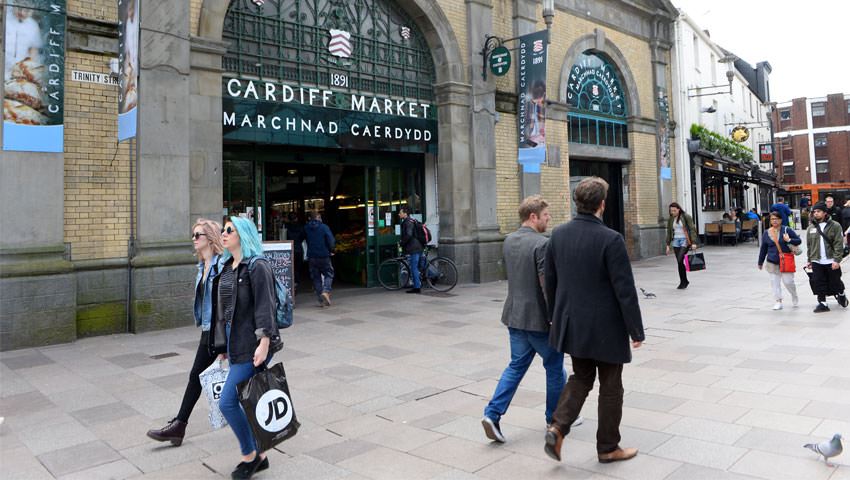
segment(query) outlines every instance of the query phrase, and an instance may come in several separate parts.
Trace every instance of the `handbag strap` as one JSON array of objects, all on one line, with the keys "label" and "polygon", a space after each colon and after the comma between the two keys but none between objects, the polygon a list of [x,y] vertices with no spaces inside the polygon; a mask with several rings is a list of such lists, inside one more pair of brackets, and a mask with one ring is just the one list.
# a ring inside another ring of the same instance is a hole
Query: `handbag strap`
[{"label": "handbag strap", "polygon": [[778,255],[781,261],[782,254],[786,252],[783,252],[778,241],[778,238],[781,232],[777,232],[777,238],[773,238],[770,234],[770,228],[767,233],[768,235],[773,241],[776,246]]}]

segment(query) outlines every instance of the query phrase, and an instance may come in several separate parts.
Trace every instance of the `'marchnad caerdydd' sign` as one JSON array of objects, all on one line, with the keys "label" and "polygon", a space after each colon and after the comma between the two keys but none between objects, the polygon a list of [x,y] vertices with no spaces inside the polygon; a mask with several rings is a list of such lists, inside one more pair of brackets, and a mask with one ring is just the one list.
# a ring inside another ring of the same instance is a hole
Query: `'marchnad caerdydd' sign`
[{"label": "'marchnad caerdydd' sign", "polygon": [[436,151],[437,141],[436,108],[432,105],[414,101],[376,97],[367,95],[316,88],[292,86],[276,82],[229,78],[223,78],[223,128],[225,140],[263,143],[340,148],[418,152]]}]

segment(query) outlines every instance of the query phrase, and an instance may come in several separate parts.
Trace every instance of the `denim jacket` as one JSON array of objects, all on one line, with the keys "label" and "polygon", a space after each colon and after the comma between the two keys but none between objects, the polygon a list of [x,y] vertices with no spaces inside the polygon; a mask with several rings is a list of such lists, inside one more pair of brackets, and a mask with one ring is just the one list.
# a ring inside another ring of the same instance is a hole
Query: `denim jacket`
[{"label": "denim jacket", "polygon": [[212,308],[213,280],[217,277],[221,269],[219,255],[213,255],[211,262],[211,267],[204,286],[204,293],[202,297],[197,296],[198,287],[199,283],[203,281],[204,267],[204,261],[198,262],[198,273],[194,284],[195,288],[194,309],[194,315],[196,326],[200,326],[203,331],[209,331],[211,327],[212,315],[213,315]]}]

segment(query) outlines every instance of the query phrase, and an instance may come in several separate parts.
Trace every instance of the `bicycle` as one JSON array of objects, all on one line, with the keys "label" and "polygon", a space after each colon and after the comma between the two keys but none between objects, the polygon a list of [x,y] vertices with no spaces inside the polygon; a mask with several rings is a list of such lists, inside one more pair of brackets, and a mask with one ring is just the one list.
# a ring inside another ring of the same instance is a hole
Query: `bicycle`
[{"label": "bicycle", "polygon": [[[428,256],[430,249],[426,247],[420,261],[420,274],[423,286],[426,282],[428,286],[436,291],[443,293],[450,291],[456,286],[458,277],[457,268],[452,260],[438,255],[428,261]],[[386,289],[392,291],[412,286],[409,261],[407,255],[403,255],[382,261],[378,268],[378,281]]]}]

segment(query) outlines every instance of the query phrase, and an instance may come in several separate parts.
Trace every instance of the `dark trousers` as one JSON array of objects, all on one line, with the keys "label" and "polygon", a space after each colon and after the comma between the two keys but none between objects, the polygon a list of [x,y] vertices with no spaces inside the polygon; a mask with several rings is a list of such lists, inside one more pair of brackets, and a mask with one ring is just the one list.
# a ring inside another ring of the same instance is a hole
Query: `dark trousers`
[{"label": "dark trousers", "polygon": [[572,357],[573,373],[569,378],[558,401],[557,407],[553,415],[553,423],[565,437],[569,433],[571,424],[578,418],[588,394],[592,390],[598,370],[600,384],[598,407],[597,454],[605,454],[614,451],[619,447],[620,437],[619,427],[622,416],[623,399],[624,391],[622,383],[623,364],[611,364],[589,359],[584,359]]},{"label": "dark trousers", "polygon": [[324,257],[322,258],[309,258],[308,261],[310,273],[316,295],[320,297],[323,292],[331,292],[334,275],[334,270],[330,257]]},{"label": "dark trousers", "polygon": [[188,422],[191,413],[200,396],[202,389],[200,382],[199,375],[214,362],[216,357],[211,355],[208,348],[209,338],[209,331],[203,331],[201,337],[198,349],[195,356],[194,362],[189,375],[189,381],[186,387],[177,419],[183,422]]},{"label": "dark trousers", "polygon": [[673,247],[677,263],[679,279],[681,284],[688,283],[687,277],[687,273],[684,262],[684,256],[688,254],[689,247],[685,246],[686,247]]},{"label": "dark trousers", "polygon": [[845,287],[841,279],[842,273],[840,268],[836,270],[832,270],[831,265],[824,265],[814,262],[812,264],[812,273],[810,283],[814,294],[816,294],[819,302],[825,303],[826,296],[839,295],[844,293]]}]

